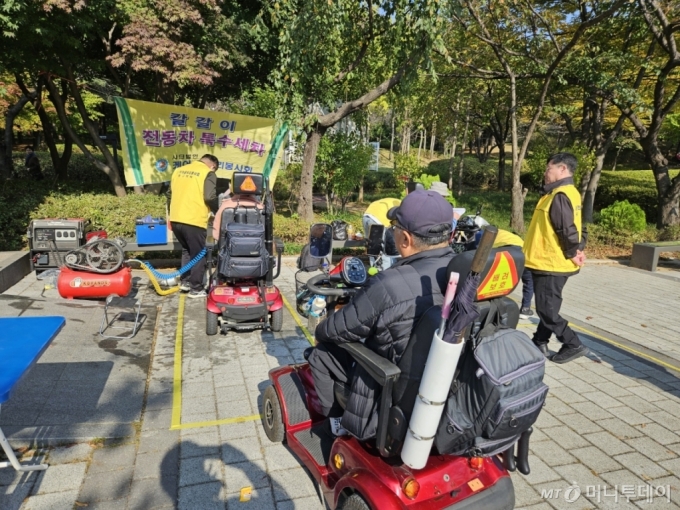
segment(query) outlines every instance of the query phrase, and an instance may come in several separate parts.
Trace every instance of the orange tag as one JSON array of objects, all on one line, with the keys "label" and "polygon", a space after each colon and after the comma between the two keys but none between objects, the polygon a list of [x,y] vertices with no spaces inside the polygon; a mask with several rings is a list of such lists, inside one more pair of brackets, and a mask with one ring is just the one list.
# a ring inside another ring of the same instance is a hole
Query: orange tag
[{"label": "orange tag", "polygon": [[258,189],[257,188],[252,178],[253,177],[247,176],[241,184],[240,189],[243,191],[247,191],[254,192]]},{"label": "orange tag", "polygon": [[469,482],[468,481],[468,485],[473,492],[476,492],[485,487],[484,486],[483,483],[477,478],[476,478]]},{"label": "orange tag", "polygon": [[503,296],[509,294],[519,281],[513,257],[506,251],[501,251],[496,253],[494,261],[485,279],[479,286],[477,293],[477,300],[483,300]]}]

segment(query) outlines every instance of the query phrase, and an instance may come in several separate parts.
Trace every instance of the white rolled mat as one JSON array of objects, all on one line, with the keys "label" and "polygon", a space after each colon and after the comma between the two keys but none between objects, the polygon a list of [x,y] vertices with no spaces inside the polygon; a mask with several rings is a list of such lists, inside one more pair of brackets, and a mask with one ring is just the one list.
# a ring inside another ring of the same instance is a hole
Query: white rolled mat
[{"label": "white rolled mat", "polygon": [[419,394],[416,400],[401,454],[401,458],[405,464],[414,469],[421,469],[426,465],[448,393],[465,342],[453,344],[442,341],[438,330],[434,335],[421,382],[419,388]]}]

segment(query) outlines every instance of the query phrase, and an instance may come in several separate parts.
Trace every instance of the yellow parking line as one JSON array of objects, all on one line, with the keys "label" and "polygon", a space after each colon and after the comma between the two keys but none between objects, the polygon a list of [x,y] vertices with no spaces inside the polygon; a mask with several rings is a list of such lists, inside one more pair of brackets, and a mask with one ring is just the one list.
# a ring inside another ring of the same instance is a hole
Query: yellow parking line
[{"label": "yellow parking line", "polygon": [[[261,415],[257,414],[224,419],[213,420],[209,421],[188,423],[182,424],[181,421],[182,397],[182,368],[183,334],[184,306],[185,306],[186,294],[182,294],[180,297],[177,322],[174,361],[173,382],[173,399],[172,414],[170,430],[179,430],[215,426],[253,421],[260,419]],[[281,296],[285,306],[303,332],[310,343],[314,345],[313,337],[302,323],[294,310],[282,294]]]},{"label": "yellow parking line", "polygon": [[171,424],[171,430],[179,428],[181,420],[182,396],[181,392],[182,384],[182,362],[184,306],[186,298],[186,294],[180,294],[176,333],[174,360],[173,389],[173,402]]},{"label": "yellow parking line", "polygon": [[628,346],[605,337],[578,325],[570,323],[569,326],[617,347],[621,349],[635,354],[648,360],[677,372],[680,372],[680,367],[674,365],[663,361],[655,357],[642,352]]},{"label": "yellow parking line", "polygon": [[[655,357],[616,341],[598,334],[584,327],[576,325],[572,322],[569,322],[569,326],[600,340],[615,346],[621,349],[634,354],[664,367],[680,373],[680,367],[663,361]],[[519,303],[519,300],[515,299],[514,297],[508,296],[515,302]]]},{"label": "yellow parking line", "polygon": [[298,316],[297,312],[295,311],[285,297],[281,294],[282,299],[285,306],[297,324],[303,332],[309,343],[313,346],[316,344],[314,339],[308,330],[303,324]]}]

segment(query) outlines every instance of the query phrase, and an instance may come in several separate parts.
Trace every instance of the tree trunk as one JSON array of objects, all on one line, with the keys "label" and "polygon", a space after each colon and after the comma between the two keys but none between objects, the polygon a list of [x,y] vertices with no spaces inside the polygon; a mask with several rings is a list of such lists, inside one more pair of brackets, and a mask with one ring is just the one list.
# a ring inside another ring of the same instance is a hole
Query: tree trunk
[{"label": "tree trunk", "polygon": [[[458,189],[457,193],[459,197],[462,196],[463,182],[464,158],[464,150],[461,150],[460,158],[458,165]],[[464,130],[462,140],[462,145],[464,146],[466,142],[468,135],[469,122],[470,114],[470,99],[468,99],[466,109],[466,116]]]},{"label": "tree trunk", "polygon": [[395,135],[395,113],[393,108],[392,112],[391,127],[391,138],[390,147],[389,160],[392,160],[393,156],[394,141]]},{"label": "tree trunk", "polygon": [[505,186],[505,168],[506,164],[505,160],[506,156],[505,145],[504,141],[501,141],[498,146],[499,150],[498,175],[498,184],[499,190],[503,191]]},{"label": "tree trunk", "polygon": [[640,140],[642,146],[646,157],[650,163],[655,177],[658,199],[658,206],[657,229],[680,224],[680,176],[677,176],[671,180],[668,171],[668,162],[659,148],[657,138],[653,136]]},{"label": "tree trunk", "polygon": [[525,229],[523,211],[525,192],[522,187],[520,180],[521,163],[520,158],[518,139],[517,110],[516,85],[516,79],[513,73],[510,77],[511,142],[512,146],[512,188],[511,211],[511,228],[519,234],[524,233]]},{"label": "tree trunk", "polygon": [[[57,181],[65,181],[68,176],[68,166],[72,153],[73,142],[69,136],[65,134],[64,141],[64,150],[60,156],[56,144],[55,130],[53,125],[42,104],[42,96],[41,89],[45,82],[41,82],[38,87],[38,92],[34,106],[38,115],[42,125],[45,142],[49,151]],[[65,101],[67,94],[67,90],[65,87],[60,98]]]},{"label": "tree trunk", "polygon": [[430,159],[431,161],[434,157],[435,140],[436,126],[436,121],[434,121],[432,127],[431,137],[430,148]]},{"label": "tree trunk", "polygon": [[616,153],[615,158],[613,162],[612,169],[612,171],[615,171],[617,166],[617,162],[621,151],[622,150],[622,146],[619,146]]},{"label": "tree trunk", "polygon": [[[105,152],[105,156],[108,164],[103,163],[94,156],[80,139],[71,126],[66,115],[64,104],[51,78],[46,79],[46,86],[50,93],[50,97],[56,109],[63,127],[69,137],[95,166],[104,172],[110,180],[118,197],[126,196],[126,191],[117,168],[109,151],[104,146]],[[94,129],[85,109],[82,99],[76,85],[70,82],[72,92],[82,116],[83,124],[87,127],[89,131]],[[96,132],[92,134],[93,142],[98,145],[103,143]]]},{"label": "tree trunk", "polygon": [[313,174],[315,163],[320,141],[327,129],[316,125],[307,133],[307,139],[305,145],[301,178],[300,193],[297,210],[299,217],[308,222],[313,222]]},{"label": "tree trunk", "polygon": [[457,103],[456,101],[453,129],[453,139],[451,149],[449,165],[449,175],[448,186],[450,190],[453,190],[453,170],[455,154],[456,153],[458,129],[459,110],[460,104],[460,92],[458,92],[457,97]]},{"label": "tree trunk", "polygon": [[5,151],[2,168],[1,167],[3,178],[9,178],[14,175],[13,150],[13,145],[14,141],[13,134],[14,120],[28,102],[33,100],[35,96],[35,92],[29,95],[23,94],[15,104],[8,108],[5,114],[5,121],[4,144]]},{"label": "tree trunk", "polygon": [[587,183],[583,201],[583,223],[592,223],[593,221],[594,204],[597,188],[600,178],[606,152],[606,151],[599,151],[596,155],[596,164],[590,175],[590,177]]}]

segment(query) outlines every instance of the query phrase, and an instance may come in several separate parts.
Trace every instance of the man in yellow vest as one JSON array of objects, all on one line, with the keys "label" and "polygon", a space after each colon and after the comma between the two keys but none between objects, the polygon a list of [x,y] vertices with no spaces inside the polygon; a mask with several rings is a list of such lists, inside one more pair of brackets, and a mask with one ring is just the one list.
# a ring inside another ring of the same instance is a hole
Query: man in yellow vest
[{"label": "man in yellow vest", "polygon": [[536,310],[540,320],[533,341],[546,357],[550,356],[547,345],[553,332],[563,345],[559,352],[549,358],[556,363],[566,363],[588,353],[588,348],[582,344],[575,332],[568,326],[568,322],[558,314],[562,303],[562,291],[569,277],[578,273],[585,260],[584,250],[587,234],[582,225],[580,193],[574,185],[573,177],[577,164],[576,157],[568,153],[558,153],[549,158],[544,176],[543,193],[537,204],[529,229],[524,242],[525,265],[531,270],[534,284]]},{"label": "man in yellow vest", "polygon": [[[521,277],[523,285],[522,290],[522,300],[520,312],[520,317],[524,319],[529,319],[533,314],[531,307],[531,302],[534,295],[532,274],[530,270],[525,267]],[[493,248],[508,246],[517,246],[522,248],[524,242],[521,237],[511,232],[502,229],[498,229],[498,233],[494,242]]]},{"label": "man in yellow vest", "polygon": [[[207,225],[210,212],[216,212],[218,207],[217,194],[216,190],[217,180],[215,171],[219,165],[218,159],[214,155],[206,154],[199,160],[178,168],[174,170],[171,180],[171,192],[170,219],[173,232],[182,247],[182,266],[186,265],[205,248]],[[199,298],[207,296],[203,282],[205,267],[205,258],[203,258],[182,276],[180,287],[181,292],[189,292],[188,298]]]}]

